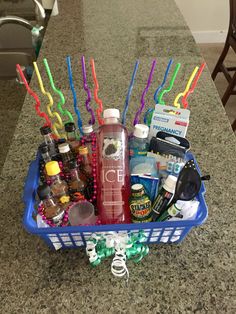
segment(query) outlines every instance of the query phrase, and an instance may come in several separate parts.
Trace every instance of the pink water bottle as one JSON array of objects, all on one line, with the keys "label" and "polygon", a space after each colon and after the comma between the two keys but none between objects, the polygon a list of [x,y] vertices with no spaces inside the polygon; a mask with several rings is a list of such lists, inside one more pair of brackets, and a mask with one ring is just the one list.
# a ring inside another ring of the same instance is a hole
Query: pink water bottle
[{"label": "pink water bottle", "polygon": [[97,158],[98,162],[97,169],[97,180],[98,184],[97,197],[97,204],[102,224],[130,223],[131,219],[129,206],[130,188],[129,165],[128,142],[128,136],[126,128],[119,122],[120,114],[119,109],[106,109],[103,114],[104,118],[104,125],[100,126],[97,133]]}]

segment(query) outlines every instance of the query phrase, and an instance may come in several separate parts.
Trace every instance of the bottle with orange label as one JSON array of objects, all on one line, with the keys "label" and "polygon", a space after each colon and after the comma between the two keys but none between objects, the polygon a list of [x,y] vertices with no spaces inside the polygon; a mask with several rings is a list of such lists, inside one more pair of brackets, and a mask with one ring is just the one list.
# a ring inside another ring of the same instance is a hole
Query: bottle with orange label
[{"label": "bottle with orange label", "polygon": [[92,175],[92,168],[91,163],[88,156],[88,148],[85,146],[80,146],[79,151],[79,153],[81,160],[80,168],[83,174],[84,173],[87,177],[91,177]]}]

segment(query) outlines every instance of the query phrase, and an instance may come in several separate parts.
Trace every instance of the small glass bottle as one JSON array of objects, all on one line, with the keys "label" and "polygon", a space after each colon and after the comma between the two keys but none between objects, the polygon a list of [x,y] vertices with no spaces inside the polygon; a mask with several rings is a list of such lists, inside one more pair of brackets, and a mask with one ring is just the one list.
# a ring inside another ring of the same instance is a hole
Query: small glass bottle
[{"label": "small glass bottle", "polygon": [[44,142],[48,145],[49,149],[49,153],[51,157],[56,155],[57,153],[55,140],[53,138],[51,128],[48,126],[44,126],[40,128],[40,131],[44,138]]},{"label": "small glass bottle", "polygon": [[82,128],[83,134],[84,134],[83,136],[84,144],[88,149],[89,159],[91,159],[90,157],[92,154],[92,141],[93,141],[92,137],[93,131],[94,133],[93,126],[91,125],[84,125]]},{"label": "small glass bottle", "polygon": [[49,148],[47,144],[45,143],[44,143],[39,146],[39,150],[43,159],[44,162],[46,163],[50,161],[51,161],[51,157],[49,153]]},{"label": "small glass bottle", "polygon": [[79,150],[80,143],[77,139],[76,132],[76,127],[74,123],[73,122],[69,122],[65,124],[65,129],[67,136],[67,140],[70,146],[73,153],[76,154],[78,153],[78,148]]},{"label": "small glass bottle", "polygon": [[131,212],[131,218],[133,223],[150,222],[152,221],[152,210],[150,198],[148,196],[145,192],[144,188],[142,184],[133,184],[131,188],[130,208]]},{"label": "small glass bottle", "polygon": [[69,162],[73,159],[73,155],[70,149],[70,147],[68,143],[64,143],[59,145],[58,146],[59,152],[61,156],[63,165],[63,171],[66,173],[70,172],[69,171]]},{"label": "small glass bottle", "polygon": [[39,152],[41,153],[42,159],[40,161],[40,178],[41,182],[47,182],[45,181],[49,179],[46,172],[45,165],[46,163],[51,161],[51,157],[49,153],[49,148],[47,144],[44,143],[39,146]]},{"label": "small glass bottle", "polygon": [[53,196],[58,198],[59,199],[63,196],[69,195],[68,194],[68,186],[66,182],[61,180],[60,175],[59,175],[61,170],[57,161],[51,161],[47,163],[46,164],[45,166],[47,174],[50,178],[52,181],[52,183],[50,187],[52,192]]},{"label": "small glass bottle", "polygon": [[81,158],[81,163],[80,168],[82,172],[86,174],[86,176],[91,177],[92,175],[92,167],[90,161],[88,157],[88,148],[84,146],[80,146],[79,150],[79,154]]},{"label": "small glass bottle", "polygon": [[65,211],[64,210],[61,206],[57,204],[51,194],[51,191],[49,186],[45,184],[38,187],[37,192],[39,199],[42,201],[44,209],[44,214],[46,217],[48,219],[54,221],[52,222],[57,224],[57,223],[61,222],[64,216]]},{"label": "small glass bottle", "polygon": [[76,160],[71,160],[69,163],[69,170],[70,168],[68,184],[70,193],[74,194],[74,193],[78,192],[84,195],[86,186],[86,182],[83,180],[82,179],[79,173]]},{"label": "small glass bottle", "polygon": [[149,148],[148,139],[149,130],[148,126],[141,124],[136,124],[134,128],[133,136],[130,138],[129,145],[129,153],[131,159],[133,157],[146,156]]}]

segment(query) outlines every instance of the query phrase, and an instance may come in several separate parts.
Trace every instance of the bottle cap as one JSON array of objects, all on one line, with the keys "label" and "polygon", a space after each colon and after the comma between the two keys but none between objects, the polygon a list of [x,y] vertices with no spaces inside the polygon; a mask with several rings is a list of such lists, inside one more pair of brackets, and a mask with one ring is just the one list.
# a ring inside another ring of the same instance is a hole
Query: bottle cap
[{"label": "bottle cap", "polygon": [[177,179],[178,178],[172,175],[169,175],[166,179],[164,183],[163,188],[167,191],[173,194],[175,191],[175,190]]},{"label": "bottle cap", "polygon": [[58,144],[59,153],[66,153],[70,151],[70,148],[68,143],[64,143],[59,145]]},{"label": "bottle cap", "polygon": [[68,164],[69,169],[73,169],[77,168],[77,162],[74,158],[74,160],[70,160]]},{"label": "bottle cap", "polygon": [[137,193],[137,192],[141,192],[143,189],[144,188],[142,184],[135,184],[131,186],[131,191]]},{"label": "bottle cap", "polygon": [[79,149],[79,153],[80,155],[84,155],[88,154],[88,148],[85,146],[80,146]]},{"label": "bottle cap", "polygon": [[85,134],[89,134],[93,132],[93,126],[91,125],[84,125],[82,128],[83,133]]},{"label": "bottle cap", "polygon": [[103,113],[103,117],[106,119],[107,118],[115,118],[119,119],[120,117],[120,112],[119,110],[114,108],[109,108],[111,109],[105,109]]},{"label": "bottle cap", "polygon": [[66,139],[64,138],[59,138],[57,141],[57,145],[59,145],[65,143],[66,143]]},{"label": "bottle cap", "polygon": [[149,133],[149,127],[143,124],[136,124],[134,130],[133,135],[138,138],[147,138]]},{"label": "bottle cap", "polygon": [[50,188],[48,185],[44,184],[45,185],[40,185],[37,190],[38,197],[41,199],[39,200],[43,200],[47,198],[50,193],[51,193]]},{"label": "bottle cap", "polygon": [[52,133],[51,128],[48,126],[44,126],[40,128],[40,131],[42,135],[46,135]]},{"label": "bottle cap", "polygon": [[40,145],[39,148],[40,153],[43,154],[49,152],[49,148],[47,144],[45,143],[44,143]]},{"label": "bottle cap", "polygon": [[45,166],[46,171],[49,176],[53,176],[59,174],[61,171],[59,165],[57,161],[49,161],[51,162],[47,162]]},{"label": "bottle cap", "polygon": [[67,122],[69,123],[65,123],[65,131],[67,132],[71,132],[76,131],[76,127],[74,123],[72,122]]}]

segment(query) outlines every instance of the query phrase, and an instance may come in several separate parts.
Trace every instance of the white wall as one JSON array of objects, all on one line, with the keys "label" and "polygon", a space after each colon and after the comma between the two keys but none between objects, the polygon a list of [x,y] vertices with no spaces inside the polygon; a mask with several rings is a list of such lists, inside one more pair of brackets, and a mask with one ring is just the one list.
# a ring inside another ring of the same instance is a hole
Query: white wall
[{"label": "white wall", "polygon": [[207,42],[211,43],[216,42],[224,42],[227,32],[229,21],[229,0],[175,0],[183,15],[195,38],[197,42]]}]

